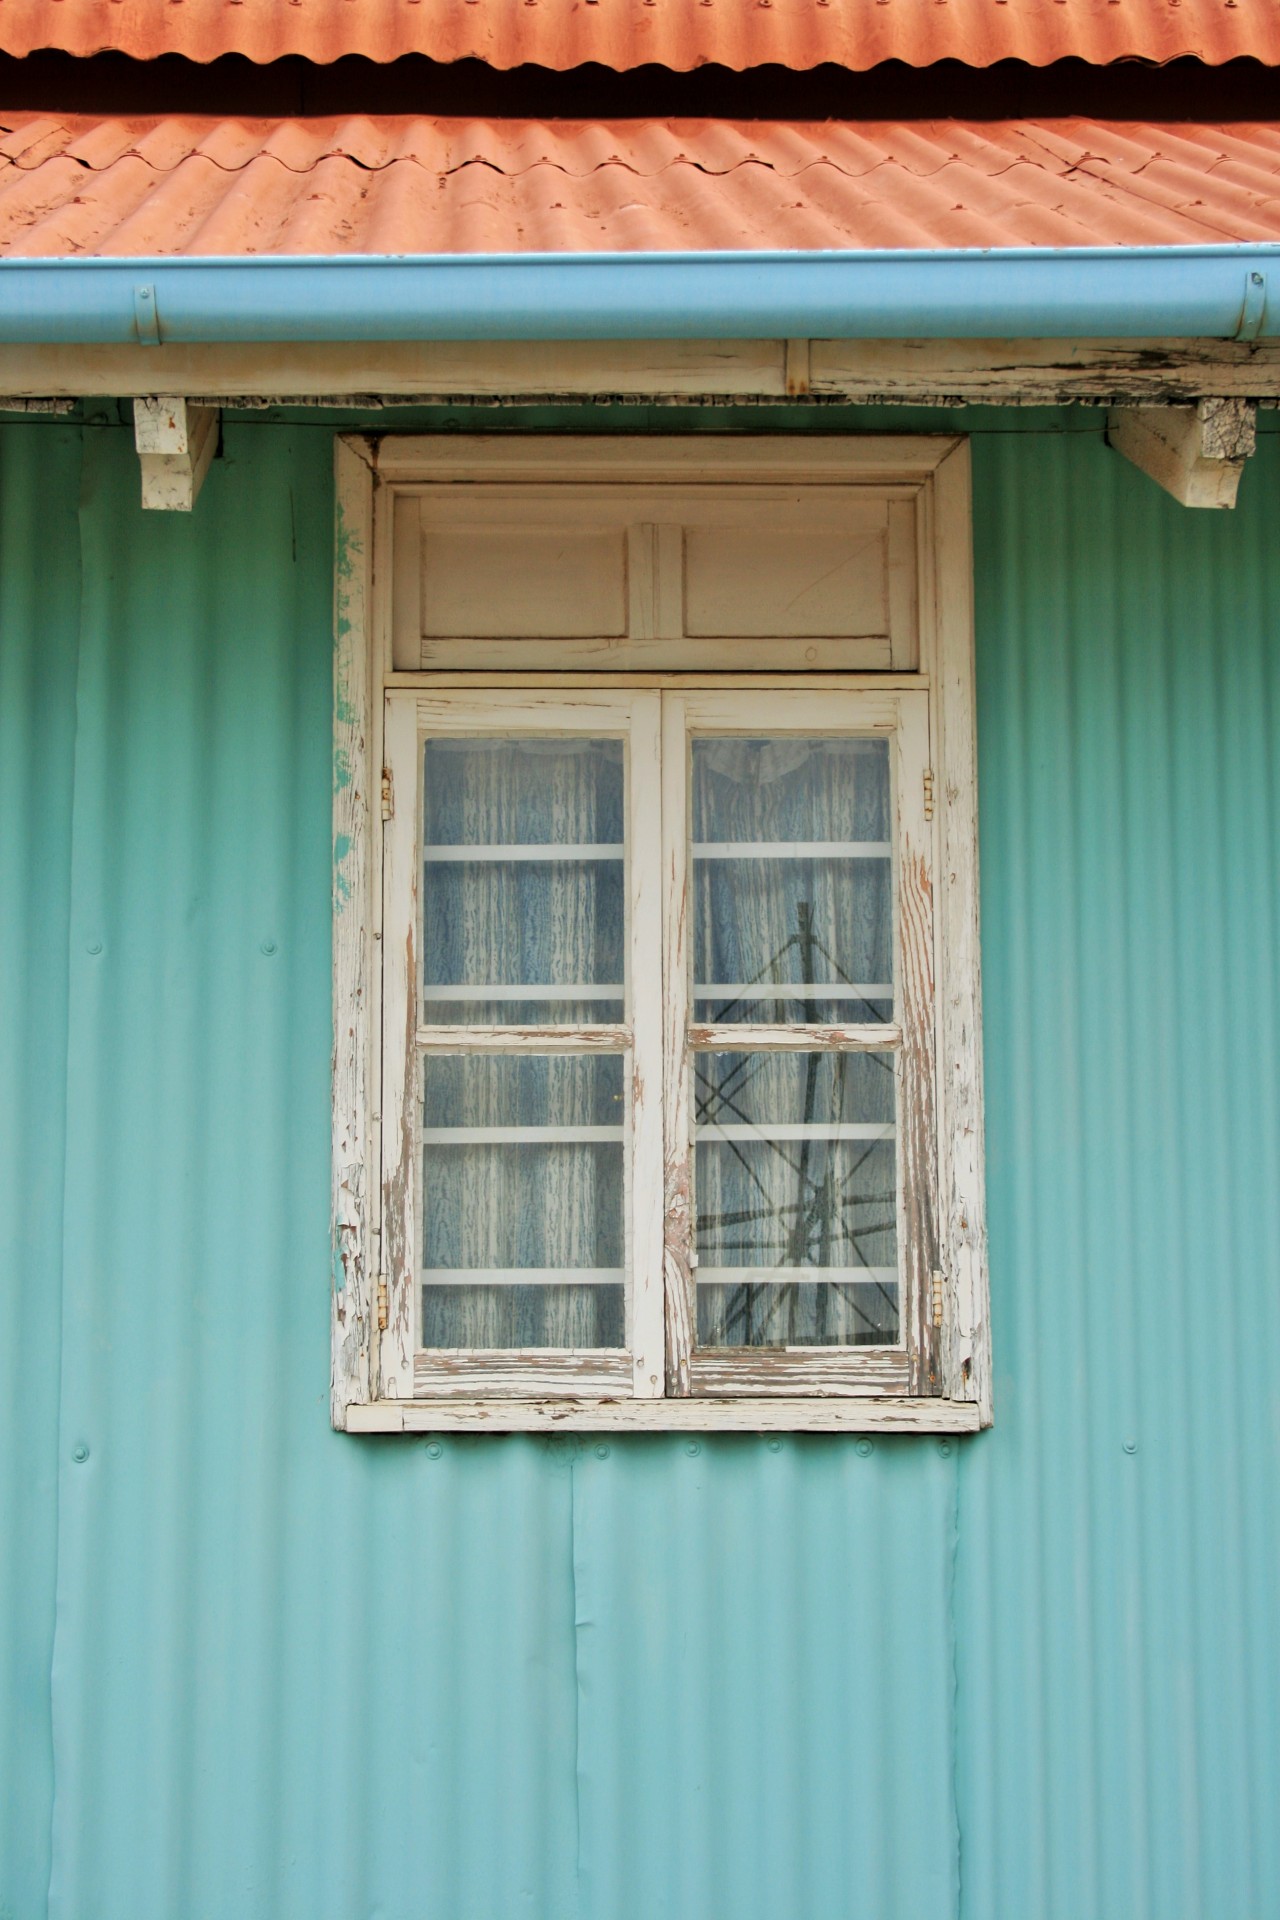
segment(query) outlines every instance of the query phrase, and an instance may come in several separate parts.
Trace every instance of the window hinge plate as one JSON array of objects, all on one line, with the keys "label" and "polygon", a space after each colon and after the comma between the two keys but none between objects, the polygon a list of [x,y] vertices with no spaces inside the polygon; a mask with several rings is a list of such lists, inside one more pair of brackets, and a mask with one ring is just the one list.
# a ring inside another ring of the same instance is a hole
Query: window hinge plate
[{"label": "window hinge plate", "polygon": [[932,1275],[932,1324],[935,1329],[941,1328],[943,1324],[944,1289],[942,1272],[935,1270]]},{"label": "window hinge plate", "polygon": [[393,781],[392,773],[390,767],[384,767],[381,776],[381,817],[384,822],[390,821],[394,816],[394,804]]},{"label": "window hinge plate", "polygon": [[389,1297],[387,1276],[381,1273],[376,1280],[377,1325],[380,1332],[387,1332],[389,1320]]},{"label": "window hinge plate", "polygon": [[932,769],[925,769],[923,776],[924,818],[931,821],[934,816],[934,775]]}]

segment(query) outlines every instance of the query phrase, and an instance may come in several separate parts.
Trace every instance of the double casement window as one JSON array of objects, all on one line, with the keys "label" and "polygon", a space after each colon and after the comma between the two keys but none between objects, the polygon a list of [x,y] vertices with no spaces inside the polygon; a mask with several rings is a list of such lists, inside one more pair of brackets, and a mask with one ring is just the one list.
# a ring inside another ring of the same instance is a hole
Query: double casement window
[{"label": "double casement window", "polygon": [[[668,1425],[965,1428],[986,1418],[971,710],[963,448],[953,441],[702,446],[695,480],[672,442],[597,447],[388,441],[340,448],[339,655],[335,926],[335,1420],[350,1428]],[[960,579],[940,578],[945,518]]]}]

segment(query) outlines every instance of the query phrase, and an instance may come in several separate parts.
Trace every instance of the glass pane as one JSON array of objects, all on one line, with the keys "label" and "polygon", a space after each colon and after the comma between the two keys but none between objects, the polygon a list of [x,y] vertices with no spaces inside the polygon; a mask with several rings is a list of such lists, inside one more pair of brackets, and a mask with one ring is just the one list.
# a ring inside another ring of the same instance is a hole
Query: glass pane
[{"label": "glass pane", "polygon": [[422,1167],[422,1342],[425,1348],[620,1348],[625,1345],[624,1136],[624,1055],[433,1055],[424,1060]]},{"label": "glass pane", "polygon": [[430,739],[423,746],[423,1021],[427,1024],[562,1024],[617,1022],[624,1018],[624,760],[622,740],[539,739]]},{"label": "glass pane", "polygon": [[694,1018],[699,1022],[776,1024],[881,1022],[893,1019],[891,800],[888,740],[877,738],[695,738],[692,748]]},{"label": "glass pane", "polygon": [[895,1056],[890,1053],[721,1053],[696,1054],[693,1065],[697,1336],[700,1346],[764,1347],[895,1344],[899,1337],[896,1207]]}]

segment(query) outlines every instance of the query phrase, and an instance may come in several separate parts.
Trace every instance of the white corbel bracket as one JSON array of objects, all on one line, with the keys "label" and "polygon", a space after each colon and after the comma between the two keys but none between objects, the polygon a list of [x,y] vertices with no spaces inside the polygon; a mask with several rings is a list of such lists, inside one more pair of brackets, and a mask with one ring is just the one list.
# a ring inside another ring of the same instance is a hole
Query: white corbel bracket
[{"label": "white corbel bracket", "polygon": [[143,509],[191,512],[218,441],[219,408],[194,405],[182,397],[160,396],[136,399],[134,403],[135,445],[140,458]]},{"label": "white corbel bracket", "polygon": [[1256,402],[1232,398],[1206,398],[1193,405],[1114,408],[1107,415],[1107,438],[1110,445],[1158,483],[1184,506],[1200,508],[1234,508],[1244,463],[1256,446]]}]

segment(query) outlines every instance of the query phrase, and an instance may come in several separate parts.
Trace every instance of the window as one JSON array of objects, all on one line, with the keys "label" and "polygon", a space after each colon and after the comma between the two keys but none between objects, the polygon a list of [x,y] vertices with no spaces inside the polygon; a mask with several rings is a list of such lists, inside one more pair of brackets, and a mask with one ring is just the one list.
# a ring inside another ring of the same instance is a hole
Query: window
[{"label": "window", "polygon": [[526,1425],[971,1428],[988,1419],[965,449],[957,442],[451,443],[340,443],[335,921],[335,1422],[363,1430]]}]

